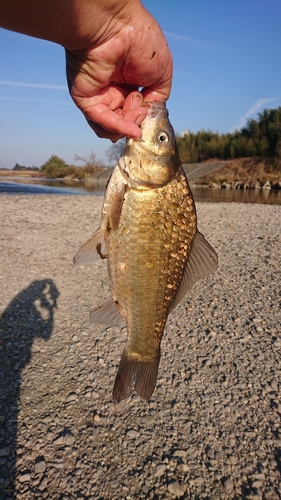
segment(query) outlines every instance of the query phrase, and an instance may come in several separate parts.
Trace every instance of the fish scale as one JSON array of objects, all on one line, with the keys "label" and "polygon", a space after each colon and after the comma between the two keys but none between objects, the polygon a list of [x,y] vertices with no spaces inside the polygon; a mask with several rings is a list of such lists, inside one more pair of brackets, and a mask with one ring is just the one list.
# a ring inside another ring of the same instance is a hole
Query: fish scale
[{"label": "fish scale", "polygon": [[[116,299],[126,318],[128,330],[128,339],[127,350],[128,354],[137,358],[151,361],[157,357],[159,346],[169,309],[182,277],[187,259],[196,230],[196,216],[193,201],[189,192],[185,194],[187,187],[187,181],[182,168],[171,183],[161,188],[146,190],[131,188],[127,188],[124,197],[118,230],[110,232],[107,237],[108,265],[111,292]],[[118,185],[121,173],[117,170],[111,180],[112,190]],[[126,263],[125,269],[119,264]],[[121,249],[116,253],[116,247]]]},{"label": "fish scale", "polygon": [[165,103],[155,101],[147,104],[147,116],[141,125],[142,140],[129,139],[108,184],[103,205],[101,226],[94,234],[80,249],[74,259],[75,264],[86,265],[96,261],[100,258],[107,259],[108,273],[111,297],[90,312],[90,321],[120,326],[126,321],[127,327],[127,340],[120,362],[114,385],[113,396],[115,403],[127,398],[135,391],[143,398],[147,400],[151,397],[155,388],[160,358],[160,343],[168,316],[191,288],[197,280],[209,275],[217,268],[217,257],[215,252],[198,230],[195,205],[187,179],[180,162],[174,132],[169,121]]}]

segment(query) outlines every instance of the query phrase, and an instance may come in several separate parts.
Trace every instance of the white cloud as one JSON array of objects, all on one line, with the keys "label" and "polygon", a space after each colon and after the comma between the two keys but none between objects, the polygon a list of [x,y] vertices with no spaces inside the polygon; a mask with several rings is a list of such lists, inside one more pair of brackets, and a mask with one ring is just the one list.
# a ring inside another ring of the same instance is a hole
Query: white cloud
[{"label": "white cloud", "polygon": [[0,80],[0,85],[13,86],[17,86],[31,88],[43,89],[56,90],[63,90],[63,91],[67,90],[67,86],[56,85],[46,84],[39,84],[20,82],[14,82],[10,81]]},{"label": "white cloud", "polygon": [[271,102],[276,101],[281,99],[279,98],[261,98],[256,101],[249,109],[239,120],[237,124],[231,128],[230,132],[234,132],[237,128],[239,130],[246,125],[247,119],[259,112],[262,108]]}]

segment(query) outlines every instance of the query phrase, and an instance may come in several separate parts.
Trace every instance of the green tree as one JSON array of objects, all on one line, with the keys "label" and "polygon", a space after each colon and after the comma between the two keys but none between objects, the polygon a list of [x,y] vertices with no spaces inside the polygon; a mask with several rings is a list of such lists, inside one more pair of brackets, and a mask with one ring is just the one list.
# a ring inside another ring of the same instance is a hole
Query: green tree
[{"label": "green tree", "polygon": [[205,161],[210,158],[225,159],[233,159],[243,157],[248,157],[257,156],[276,158],[278,144],[281,139],[281,108],[266,110],[258,114],[258,120],[252,118],[248,120],[245,127],[232,133],[224,134],[215,133],[209,130],[202,130],[195,133],[186,133],[177,139],[181,161],[184,163],[191,163],[199,161]]},{"label": "green tree", "polygon": [[76,170],[76,167],[67,165],[65,161],[57,156],[56,155],[52,155],[47,162],[46,162],[42,165],[41,169],[47,177],[52,178],[62,178],[74,174]]}]

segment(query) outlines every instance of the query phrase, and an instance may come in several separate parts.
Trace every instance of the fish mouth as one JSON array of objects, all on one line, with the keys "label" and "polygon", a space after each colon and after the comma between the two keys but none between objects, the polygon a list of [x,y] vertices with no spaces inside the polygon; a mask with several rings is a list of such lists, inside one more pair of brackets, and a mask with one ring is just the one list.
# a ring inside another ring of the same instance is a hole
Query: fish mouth
[{"label": "fish mouth", "polygon": [[150,118],[154,118],[159,112],[160,111],[164,113],[168,118],[168,111],[166,107],[166,101],[162,100],[156,100],[152,101],[146,101],[145,100],[144,105],[147,109],[147,116]]}]

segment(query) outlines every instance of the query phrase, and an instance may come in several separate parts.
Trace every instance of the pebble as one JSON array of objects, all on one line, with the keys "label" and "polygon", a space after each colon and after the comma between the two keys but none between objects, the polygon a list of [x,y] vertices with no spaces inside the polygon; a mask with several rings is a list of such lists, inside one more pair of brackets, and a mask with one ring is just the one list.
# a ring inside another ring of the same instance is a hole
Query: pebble
[{"label": "pebble", "polygon": [[164,464],[160,464],[162,465],[157,466],[155,470],[155,477],[159,477],[163,475],[164,474],[166,470],[166,465]]},{"label": "pebble", "polygon": [[116,488],[118,485],[118,480],[116,479],[111,481],[110,480],[109,484],[111,487],[112,488]]},{"label": "pebble", "polygon": [[223,482],[223,484],[224,488],[228,491],[229,491],[233,490],[233,486],[234,487],[232,479],[228,478]]},{"label": "pebble", "polygon": [[180,457],[186,457],[187,455],[187,451],[182,449],[177,449],[173,452],[173,456]]},{"label": "pebble", "polygon": [[208,448],[206,452],[206,453],[208,457],[209,458],[214,459],[215,455],[215,453],[213,449],[212,448]]},{"label": "pebble", "polygon": [[116,405],[112,402],[112,387],[126,337],[126,329],[88,323],[89,310],[109,295],[106,262],[87,267],[74,267],[71,260],[77,249],[100,224],[101,197],[2,196],[0,221],[3,298],[1,303],[0,390],[0,498],[5,498],[15,479],[15,497],[19,500],[38,498],[50,500],[120,498],[127,500],[150,498],[169,500],[176,498],[210,498],[218,500],[237,498],[277,500],[280,489],[280,465],[276,451],[281,443],[280,420],[281,407],[280,390],[281,315],[279,305],[281,274],[280,242],[276,236],[281,234],[281,207],[276,205],[224,204],[197,204],[199,228],[219,254],[219,269],[214,275],[199,281],[168,318],[161,346],[161,359],[156,390],[148,403],[135,394]]},{"label": "pebble", "polygon": [[214,453],[214,457],[216,461],[222,461],[223,459],[223,454],[220,452],[218,451]]},{"label": "pebble", "polygon": [[168,484],[168,491],[177,498],[179,498],[184,495],[185,490],[182,487],[178,481],[172,481],[172,482]]},{"label": "pebble", "polygon": [[76,402],[78,398],[78,395],[74,392],[71,393],[67,396],[66,401],[67,403]]},{"label": "pebble", "polygon": [[41,459],[37,459],[39,460],[35,463],[35,474],[41,474],[45,472],[46,468],[46,464],[45,460]]},{"label": "pebble", "polygon": [[27,472],[25,473],[20,475],[19,478],[18,478],[21,483],[24,482],[30,481],[31,477],[31,474]]},{"label": "pebble", "polygon": [[139,436],[139,432],[133,429],[129,429],[131,430],[127,431],[126,436],[131,439],[134,439],[138,437]]},{"label": "pebble", "polygon": [[4,457],[8,456],[10,452],[10,448],[6,447],[1,449],[0,450],[0,457]]},{"label": "pebble", "polygon": [[42,491],[47,487],[48,481],[46,477],[44,477],[40,483],[38,487],[40,491]]}]

